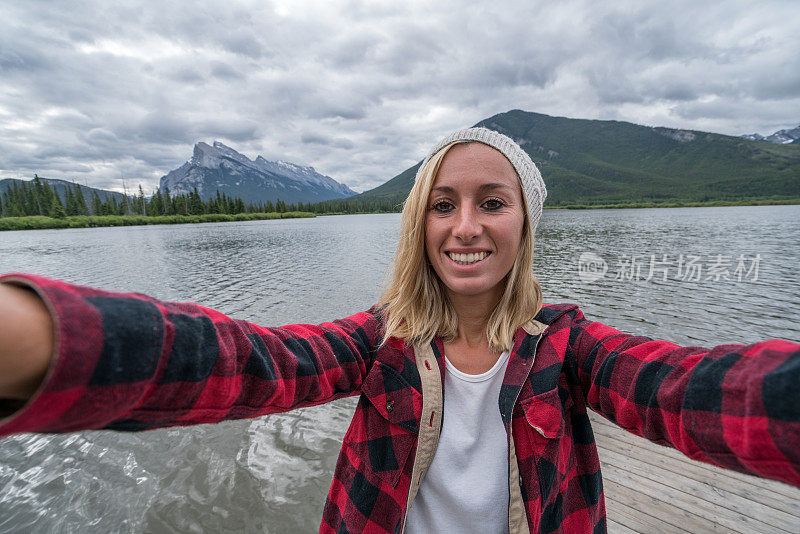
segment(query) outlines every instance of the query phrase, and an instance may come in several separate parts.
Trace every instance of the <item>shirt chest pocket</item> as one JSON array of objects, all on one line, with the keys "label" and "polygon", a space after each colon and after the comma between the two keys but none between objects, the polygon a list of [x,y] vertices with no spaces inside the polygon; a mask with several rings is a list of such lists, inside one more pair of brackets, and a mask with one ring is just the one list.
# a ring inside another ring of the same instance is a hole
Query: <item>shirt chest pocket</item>
[{"label": "shirt chest pocket", "polygon": [[522,461],[521,465],[531,465],[536,473],[529,472],[527,477],[522,478],[528,496],[541,496],[541,502],[546,504],[558,496],[567,480],[567,476],[574,461],[572,453],[571,430],[568,426],[573,400],[567,389],[558,387],[540,394],[523,398],[519,403],[520,413],[515,426],[518,459]]},{"label": "shirt chest pocket", "polygon": [[558,387],[554,389],[538,395],[533,395],[520,401],[520,407],[528,424],[533,431],[541,437],[549,439],[560,438],[564,433],[568,411],[573,404],[572,398],[567,392]]},{"label": "shirt chest pocket", "polygon": [[380,362],[376,362],[362,384],[362,396],[356,417],[362,419],[348,434],[348,443],[375,476],[395,487],[406,465],[411,451],[417,439],[422,403],[422,396],[395,369]]}]

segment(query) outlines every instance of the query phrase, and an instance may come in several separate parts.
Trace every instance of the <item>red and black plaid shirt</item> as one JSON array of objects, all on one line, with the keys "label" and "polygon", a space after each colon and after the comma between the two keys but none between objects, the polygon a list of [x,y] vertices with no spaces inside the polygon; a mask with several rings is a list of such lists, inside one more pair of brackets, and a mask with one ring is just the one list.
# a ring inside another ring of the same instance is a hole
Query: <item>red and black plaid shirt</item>
[{"label": "red and black plaid shirt", "polygon": [[[402,528],[422,409],[421,383],[412,348],[393,338],[381,346],[382,320],[375,309],[329,323],[265,328],[229,318],[219,312],[193,304],[166,303],[142,295],[113,293],[28,275],[8,275],[3,280],[33,287],[53,311],[57,332],[57,356],[41,390],[24,408],[0,423],[0,436],[18,432],[63,432],[99,428],[134,431],[260,416],[361,393],[359,404],[344,441],[323,515],[321,532],[397,532]],[[606,530],[600,466],[586,407],[638,435],[675,448],[695,459],[800,486],[800,344],[776,340],[750,345],[721,345],[710,350],[626,335],[603,324],[587,321],[574,304],[545,306],[535,319],[548,326],[539,336],[518,329],[499,401],[500,412],[513,437],[529,528],[537,532],[586,532]],[[441,342],[435,341],[434,354],[443,370]]]}]

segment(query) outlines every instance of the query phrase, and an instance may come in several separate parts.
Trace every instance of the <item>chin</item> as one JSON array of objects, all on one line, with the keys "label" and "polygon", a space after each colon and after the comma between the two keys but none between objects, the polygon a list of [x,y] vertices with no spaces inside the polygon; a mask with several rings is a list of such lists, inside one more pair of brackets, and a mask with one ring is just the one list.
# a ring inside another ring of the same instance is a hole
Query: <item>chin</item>
[{"label": "chin", "polygon": [[459,297],[476,297],[484,295],[497,295],[498,299],[502,295],[503,289],[502,287],[470,284],[458,284],[460,285],[446,286],[449,293],[454,296]]}]

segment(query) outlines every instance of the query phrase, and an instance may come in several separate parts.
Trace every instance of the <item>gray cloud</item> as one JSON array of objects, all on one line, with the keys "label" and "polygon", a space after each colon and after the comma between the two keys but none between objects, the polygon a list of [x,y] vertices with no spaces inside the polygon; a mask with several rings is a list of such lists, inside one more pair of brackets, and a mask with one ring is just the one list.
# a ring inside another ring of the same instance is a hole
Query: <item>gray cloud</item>
[{"label": "gray cloud", "polygon": [[306,144],[312,144],[347,149],[347,150],[355,148],[356,144],[347,139],[322,136],[315,133],[308,133],[301,136],[301,141]]},{"label": "gray cloud", "polygon": [[220,61],[210,61],[210,72],[213,77],[222,79],[228,82],[232,80],[240,80],[245,78],[245,76],[231,64]]},{"label": "gray cloud", "polygon": [[574,0],[558,3],[518,1],[465,5],[458,1],[386,3],[347,1],[276,0],[272,2],[188,3],[21,2],[5,4],[0,26],[0,177],[43,176],[72,179],[100,187],[155,187],[158,178],[190,157],[194,142],[220,140],[245,153],[310,165],[358,190],[373,188],[416,162],[439,136],[494,114],[516,108],[562,116],[609,119],[735,134],[757,131],[764,134],[800,123],[800,14],[791,0],[659,3],[628,0],[609,3]]}]

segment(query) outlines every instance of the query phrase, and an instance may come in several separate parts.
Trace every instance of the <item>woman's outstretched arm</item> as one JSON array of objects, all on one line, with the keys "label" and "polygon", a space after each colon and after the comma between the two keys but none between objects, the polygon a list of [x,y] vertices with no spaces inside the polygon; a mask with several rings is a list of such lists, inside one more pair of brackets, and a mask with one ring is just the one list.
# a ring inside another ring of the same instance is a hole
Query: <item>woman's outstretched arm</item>
[{"label": "woman's outstretched arm", "polygon": [[772,340],[750,345],[722,345],[709,349],[697,347],[681,347],[669,342],[624,334],[603,324],[586,320],[579,310],[572,311],[570,345],[575,357],[576,371],[590,407],[625,429],[658,443],[674,447],[691,458],[739,471],[784,481],[800,487],[800,344],[781,340]]},{"label": "woman's outstretched arm", "polygon": [[[248,418],[321,403],[357,393],[371,365],[382,336],[382,322],[376,309],[320,325],[289,325],[277,328],[267,328],[229,317],[217,311],[194,304],[166,302],[143,295],[110,292],[31,275],[8,275],[0,277],[0,284],[11,283],[31,288],[13,291],[13,299],[1,306],[10,308],[11,319],[0,331],[12,339],[6,364],[17,378],[8,381],[8,398],[32,396],[22,408],[21,401],[0,403],[0,436],[21,432],[65,432],[90,429],[139,430]],[[30,299],[30,289],[41,297],[41,303]],[[49,313],[49,319],[40,317],[42,310]],[[9,407],[18,409],[8,417]]]},{"label": "woman's outstretched arm", "polygon": [[50,314],[41,298],[34,292],[28,289],[10,284],[0,283],[0,399],[24,400],[30,398],[41,384],[52,360],[54,349],[54,327]]}]

